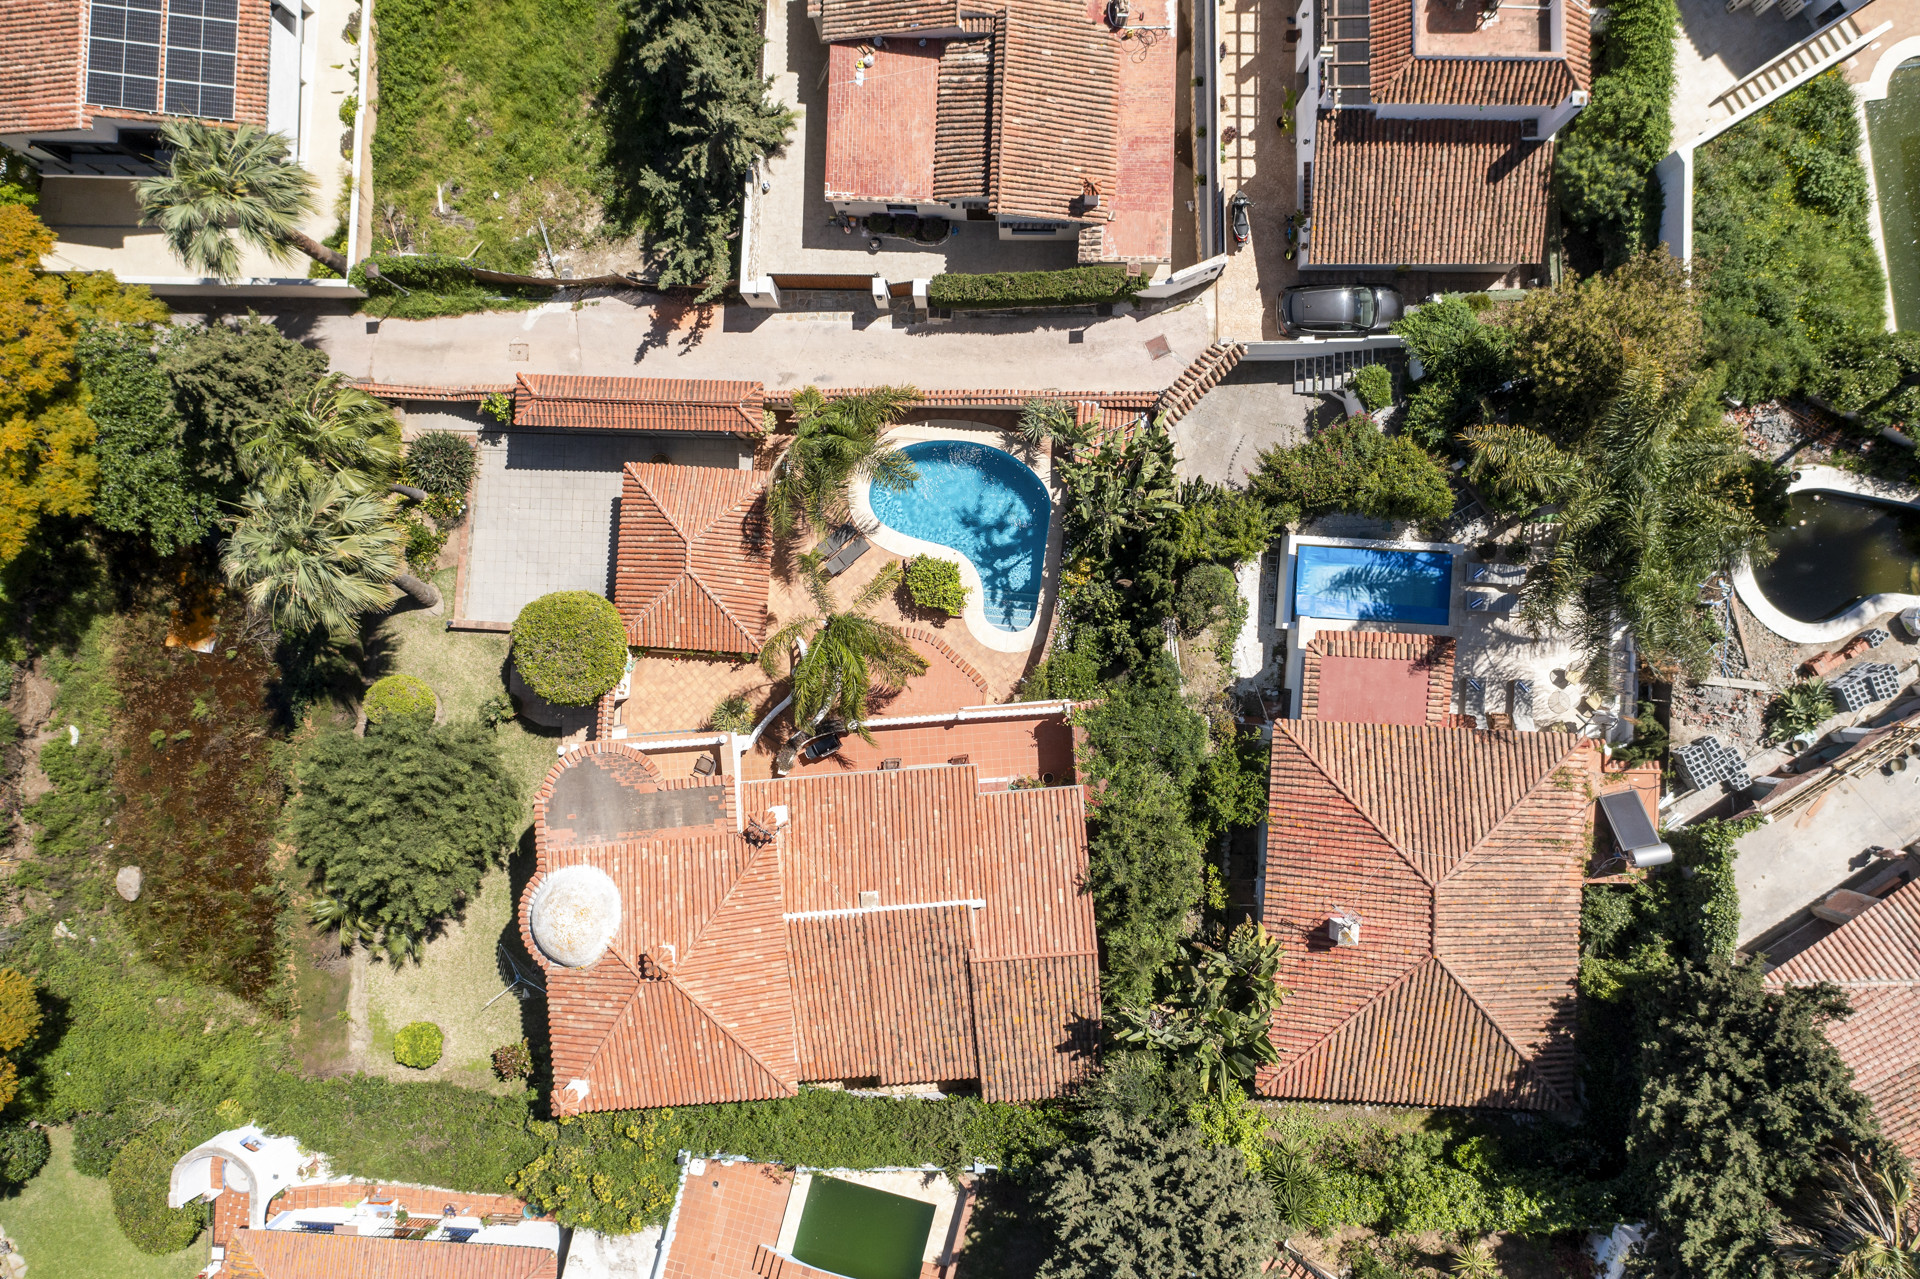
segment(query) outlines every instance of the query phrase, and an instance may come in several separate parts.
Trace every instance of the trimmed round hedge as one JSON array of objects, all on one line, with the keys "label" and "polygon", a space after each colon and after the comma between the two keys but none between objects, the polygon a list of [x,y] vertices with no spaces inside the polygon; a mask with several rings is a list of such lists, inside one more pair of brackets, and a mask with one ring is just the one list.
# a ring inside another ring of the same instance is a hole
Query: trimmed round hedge
[{"label": "trimmed round hedge", "polygon": [[209,1205],[197,1201],[177,1210],[167,1207],[170,1176],[176,1158],[150,1136],[143,1133],[127,1141],[113,1160],[108,1180],[114,1212],[123,1234],[139,1251],[151,1255],[166,1255],[183,1249],[197,1238],[211,1216]]},{"label": "trimmed round hedge", "polygon": [[437,709],[436,697],[430,686],[411,675],[395,674],[378,679],[368,690],[362,705],[369,724],[377,725],[404,720],[432,721]]},{"label": "trimmed round hedge", "polygon": [[0,1184],[19,1186],[31,1180],[47,1162],[50,1154],[50,1141],[41,1129],[17,1122],[0,1126]]},{"label": "trimmed round hedge", "polygon": [[417,1021],[402,1027],[395,1035],[393,1047],[394,1059],[399,1065],[425,1070],[441,1060],[444,1044],[443,1031],[433,1022]]},{"label": "trimmed round hedge", "polygon": [[628,650],[626,631],[616,607],[604,597],[585,591],[566,591],[546,595],[524,606],[514,624],[512,635],[513,662],[522,679],[535,694],[554,705],[590,705],[618,684],[626,669]]}]

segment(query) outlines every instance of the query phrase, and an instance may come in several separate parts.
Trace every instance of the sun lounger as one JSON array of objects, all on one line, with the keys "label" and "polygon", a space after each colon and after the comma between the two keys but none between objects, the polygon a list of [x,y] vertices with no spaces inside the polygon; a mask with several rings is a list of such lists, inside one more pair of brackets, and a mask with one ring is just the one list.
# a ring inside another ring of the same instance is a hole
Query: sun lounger
[{"label": "sun lounger", "polygon": [[1510,685],[1510,710],[1515,726],[1523,731],[1534,731],[1532,682],[1524,679],[1514,679]]},{"label": "sun lounger", "polygon": [[868,540],[861,536],[856,536],[824,562],[823,566],[829,577],[837,577],[869,550]]},{"label": "sun lounger", "polygon": [[1483,681],[1479,677],[1467,676],[1465,682],[1463,700],[1463,713],[1470,717],[1477,727],[1483,723],[1485,708],[1485,693]]}]

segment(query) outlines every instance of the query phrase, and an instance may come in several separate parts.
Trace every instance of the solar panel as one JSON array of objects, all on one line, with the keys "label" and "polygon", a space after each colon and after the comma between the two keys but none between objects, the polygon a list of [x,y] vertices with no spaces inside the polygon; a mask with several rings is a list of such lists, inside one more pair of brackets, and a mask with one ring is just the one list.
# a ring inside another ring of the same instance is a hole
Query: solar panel
[{"label": "solar panel", "polygon": [[237,45],[237,0],[169,0],[166,45],[166,111],[171,114],[230,120],[234,113],[235,57]]},{"label": "solar panel", "polygon": [[161,38],[161,0],[93,0],[91,7],[87,95],[88,102],[96,106],[145,111],[156,110]]}]

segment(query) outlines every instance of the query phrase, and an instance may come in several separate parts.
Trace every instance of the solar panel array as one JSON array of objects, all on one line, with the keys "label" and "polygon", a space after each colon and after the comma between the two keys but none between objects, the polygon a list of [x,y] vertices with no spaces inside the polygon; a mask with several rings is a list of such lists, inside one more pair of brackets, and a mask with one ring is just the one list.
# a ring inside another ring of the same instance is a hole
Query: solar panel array
[{"label": "solar panel array", "polygon": [[[89,34],[87,100],[93,106],[217,119],[233,119],[239,0],[166,0],[164,37],[162,27],[162,0],[92,0]],[[164,60],[164,96],[160,88]]]}]

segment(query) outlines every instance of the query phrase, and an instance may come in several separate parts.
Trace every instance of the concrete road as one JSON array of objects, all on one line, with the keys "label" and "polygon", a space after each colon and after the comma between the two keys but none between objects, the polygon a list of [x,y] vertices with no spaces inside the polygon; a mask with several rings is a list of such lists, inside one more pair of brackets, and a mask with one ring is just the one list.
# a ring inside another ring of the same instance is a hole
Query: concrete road
[{"label": "concrete road", "polygon": [[[1059,313],[955,320],[943,325],[915,323],[873,310],[870,300],[849,294],[809,300],[816,307],[837,301],[846,308],[772,312],[737,305],[700,307],[643,294],[607,295],[576,304],[552,302],[526,312],[490,313],[429,320],[376,322],[359,315],[310,306],[265,313],[286,332],[325,351],[336,371],[381,382],[444,385],[510,382],[517,372],[761,380],[771,389],[908,383],[942,389],[1160,390],[1172,382],[1212,341],[1211,297],[1205,293],[1143,312],[1119,304],[1113,317]],[[1147,346],[1162,337],[1168,353],[1156,359]]]},{"label": "concrete road", "polygon": [[1735,875],[1741,903],[1739,941],[1743,945],[1773,929],[1845,883],[1866,865],[1865,850],[1875,845],[1896,850],[1920,838],[1920,770],[1911,769],[1889,776],[1876,772],[1841,784],[1806,808],[1752,832],[1739,841]]}]

